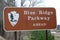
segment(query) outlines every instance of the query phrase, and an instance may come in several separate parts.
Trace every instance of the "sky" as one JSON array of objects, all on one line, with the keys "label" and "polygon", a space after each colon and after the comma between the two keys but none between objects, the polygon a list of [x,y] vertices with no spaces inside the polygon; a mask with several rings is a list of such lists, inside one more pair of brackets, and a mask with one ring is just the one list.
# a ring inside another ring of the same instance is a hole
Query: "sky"
[{"label": "sky", "polygon": [[[48,7],[54,7],[56,10],[56,15],[57,21],[57,25],[60,25],[60,0],[42,0],[43,2],[39,4],[37,4],[33,7],[42,7],[43,6]],[[21,5],[21,0],[15,0],[16,2],[15,3],[17,7],[20,7]],[[26,1],[23,5],[27,7],[28,7],[30,3],[29,2],[28,0],[26,0]],[[40,0],[36,1],[38,0],[35,1],[38,2]],[[27,6],[27,4],[28,4],[28,5]],[[40,6],[40,5],[41,5],[41,6]]]},{"label": "sky", "polygon": [[[60,0],[42,0],[43,2],[39,4],[37,4],[33,7],[39,7],[41,4],[41,8],[42,6],[49,7],[54,7],[56,9],[56,13],[57,25],[60,25]],[[26,0],[25,4],[24,4],[27,8],[29,6],[26,4],[29,4],[29,2],[30,1]],[[18,0],[17,3],[18,5],[16,6],[20,7],[18,6],[20,2]],[[40,0],[36,1],[37,2]],[[26,5],[27,5],[28,6],[26,6]]]},{"label": "sky", "polygon": [[54,7],[56,9],[56,13],[57,25],[60,25],[60,0],[42,0],[43,2],[39,4],[36,4],[35,7],[39,7],[41,4],[41,7],[45,6],[46,7]]},{"label": "sky", "polygon": [[56,15],[57,21],[57,25],[60,25],[60,0],[45,0],[45,6],[48,7],[54,7],[56,10]]}]

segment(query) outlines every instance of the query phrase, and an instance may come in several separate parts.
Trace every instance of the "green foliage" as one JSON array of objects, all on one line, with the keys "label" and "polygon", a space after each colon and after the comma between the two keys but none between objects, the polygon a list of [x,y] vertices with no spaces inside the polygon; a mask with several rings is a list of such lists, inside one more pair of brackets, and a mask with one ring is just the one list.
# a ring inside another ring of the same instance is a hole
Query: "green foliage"
[{"label": "green foliage", "polygon": [[48,32],[48,40],[54,40],[54,36],[50,34],[52,33],[49,31]]},{"label": "green foliage", "polygon": [[[40,30],[42,31],[33,31],[31,36],[31,40],[46,40],[46,31],[44,30]],[[54,40],[54,36],[52,36],[50,31],[48,31],[48,40]]]}]

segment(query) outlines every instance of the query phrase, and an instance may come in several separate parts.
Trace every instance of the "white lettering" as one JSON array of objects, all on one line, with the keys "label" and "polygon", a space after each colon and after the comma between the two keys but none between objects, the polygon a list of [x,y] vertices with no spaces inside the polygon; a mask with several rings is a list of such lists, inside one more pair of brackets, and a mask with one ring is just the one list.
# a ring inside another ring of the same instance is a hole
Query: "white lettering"
[{"label": "white lettering", "polygon": [[35,11],[24,11],[24,15],[35,15]]},{"label": "white lettering", "polygon": [[48,15],[53,15],[53,12],[51,11],[44,10],[46,11],[42,10],[39,10],[39,15],[43,15],[41,14]]},{"label": "white lettering", "polygon": [[48,24],[44,23],[34,23],[33,26],[46,26]]},{"label": "white lettering", "polygon": [[28,16],[28,20],[44,20],[49,21],[50,19],[50,17],[41,17],[37,16],[33,17],[32,16]]}]

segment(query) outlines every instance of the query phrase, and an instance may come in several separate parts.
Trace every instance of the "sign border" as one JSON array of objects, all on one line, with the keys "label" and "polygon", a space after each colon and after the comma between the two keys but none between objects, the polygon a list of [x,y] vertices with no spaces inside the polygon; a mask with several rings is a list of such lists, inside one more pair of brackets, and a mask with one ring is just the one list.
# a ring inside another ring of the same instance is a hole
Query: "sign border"
[{"label": "sign border", "polygon": [[[4,10],[7,8],[51,8],[55,9],[55,11],[57,10],[53,7],[4,7],[3,12],[3,30],[7,32],[13,32],[18,31],[16,32],[23,31],[35,31],[46,30],[52,30],[50,29],[38,29],[26,30],[7,30],[5,29],[4,20]],[[56,27],[57,25],[57,18],[56,20]],[[55,29],[57,28],[52,28]]]}]

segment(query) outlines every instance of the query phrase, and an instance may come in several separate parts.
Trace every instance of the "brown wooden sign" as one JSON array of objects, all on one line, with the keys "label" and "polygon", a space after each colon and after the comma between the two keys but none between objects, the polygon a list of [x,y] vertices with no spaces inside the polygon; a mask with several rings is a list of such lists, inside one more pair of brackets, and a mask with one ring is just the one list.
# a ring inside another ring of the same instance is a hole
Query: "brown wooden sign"
[{"label": "brown wooden sign", "polygon": [[40,29],[38,30],[43,29],[52,29],[56,28],[56,10],[53,8],[5,8],[4,11],[4,29],[8,31],[22,30],[37,30]]}]

